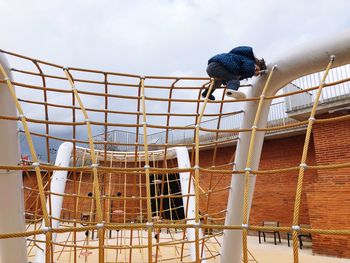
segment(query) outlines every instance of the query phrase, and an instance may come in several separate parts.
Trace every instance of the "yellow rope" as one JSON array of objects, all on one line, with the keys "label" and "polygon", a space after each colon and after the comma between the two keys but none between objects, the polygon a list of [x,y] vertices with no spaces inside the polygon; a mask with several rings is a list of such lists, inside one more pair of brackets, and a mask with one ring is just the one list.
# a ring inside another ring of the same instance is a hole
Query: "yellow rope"
[{"label": "yellow rope", "polygon": [[305,139],[299,171],[297,187],[294,207],[293,220],[293,230],[292,234],[293,240],[293,247],[294,263],[299,263],[298,248],[298,228],[300,208],[302,189],[304,174],[306,167],[306,162],[311,135],[313,125],[315,118],[316,111],[325,81],[325,80],[332,65],[334,60],[334,56],[331,56],[330,62],[328,64],[323,76],[319,87],[317,91],[316,97],[310,115],[307,128]]},{"label": "yellow rope", "polygon": [[199,150],[200,146],[199,135],[199,129],[200,125],[206,106],[208,102],[208,98],[211,93],[214,84],[214,80],[212,79],[211,78],[211,82],[201,110],[198,118],[196,123],[195,136],[195,176],[194,180],[195,192],[195,221],[196,225],[195,230],[195,242],[196,262],[200,262],[200,254],[199,250],[200,246],[199,241],[199,226],[200,222],[199,213],[199,175],[200,177],[199,168]]},{"label": "yellow rope", "polygon": [[150,179],[149,153],[148,152],[147,130],[147,125],[146,120],[147,122],[146,114],[145,95],[144,78],[140,78],[141,94],[142,103],[143,129],[144,148],[145,156],[145,168],[144,166],[146,173],[146,185],[147,207],[147,221],[148,225],[147,229],[148,233],[148,261],[152,263],[152,219],[151,200]]},{"label": "yellow rope", "polygon": [[[251,170],[251,165],[253,153],[254,151],[256,131],[264,101],[266,92],[269,86],[274,71],[276,67],[274,66],[271,71],[265,84],[263,90],[261,94],[252,129],[247,159],[246,164],[244,192],[243,218],[243,224],[248,226],[249,193],[250,178]],[[248,229],[245,227],[242,232],[243,232],[243,259],[244,263],[248,263],[248,254],[247,241]]]},{"label": "yellow rope", "polygon": [[[124,195],[123,208],[124,212],[123,219],[123,223],[126,224],[126,199],[127,201],[126,196],[126,191],[127,187],[126,189],[127,183],[126,185],[127,180],[126,177],[126,173],[124,173],[124,187],[123,191],[124,191],[123,197]],[[122,228],[120,231],[121,231],[121,239],[123,243],[123,240],[126,240],[122,237],[124,236],[124,232]],[[127,162],[126,153],[125,156],[124,168],[127,168]],[[124,253],[124,258],[126,263],[126,250]],[[131,251],[131,248],[130,249]]]},{"label": "yellow rope", "polygon": [[75,97],[78,102],[84,117],[87,127],[88,136],[92,163],[92,167],[94,186],[94,194],[96,202],[96,211],[97,221],[100,225],[98,230],[100,250],[99,248],[99,262],[102,263],[104,262],[104,238],[103,233],[104,233],[102,221],[103,217],[101,205],[101,198],[97,168],[98,162],[97,164],[97,159],[95,154],[94,141],[93,143],[91,124],[83,103],[76,88],[73,80],[67,69],[63,68],[64,72],[72,88]]},{"label": "yellow rope", "polygon": [[[37,182],[42,209],[45,227],[50,227],[50,220],[48,216],[48,213],[46,205],[46,200],[44,192],[44,188],[42,179],[41,175],[41,171],[39,161],[37,157],[36,151],[30,133],[29,128],[27,124],[25,115],[16,95],[15,90],[9,77],[2,64],[0,64],[0,70],[5,80],[13,101],[16,107],[19,114],[19,117],[22,123],[25,134],[29,147],[30,152],[33,160],[33,164],[35,164],[34,169],[36,174]],[[51,245],[51,240],[52,238],[51,231],[47,231],[45,235],[46,235],[46,248],[45,259],[48,263],[51,259],[50,251]]]},{"label": "yellow rope", "polygon": [[[112,173],[109,173],[108,184],[108,189],[107,191],[109,199],[108,197],[107,202],[107,209],[106,218],[107,223],[110,223],[110,220],[113,213],[113,211],[111,211],[111,192],[111,187]],[[111,154],[110,163],[110,167],[112,167],[113,161],[113,154]],[[106,252],[106,258],[108,258],[108,249]],[[109,239],[107,238],[106,242],[108,246]],[[108,233],[107,234],[108,236]]]},{"label": "yellow rope", "polygon": [[[52,171],[58,170],[61,171],[73,171],[84,172],[92,170],[90,167],[63,167],[47,165],[39,165],[43,170],[46,169]],[[294,167],[290,167],[277,169],[255,170],[250,171],[253,174],[265,174],[278,173],[289,172],[299,170],[299,165]],[[308,169],[313,170],[346,168],[350,167],[350,161],[345,163],[333,164],[324,164],[320,165],[308,166]],[[166,173],[172,173],[189,172],[194,171],[194,168],[171,168],[163,169],[151,168],[149,172],[157,174]],[[238,170],[232,171],[232,169],[225,169],[199,168],[199,170],[203,172],[207,172],[223,174],[241,174],[246,172],[243,170]],[[102,171],[117,172],[122,172],[126,174],[130,173],[135,174],[130,168],[113,168],[101,166],[98,168]],[[24,166],[4,165],[0,165],[0,170],[32,170],[32,166]],[[49,191],[45,191],[45,193],[64,196],[74,196],[71,194],[64,194],[52,193]],[[180,195],[175,198],[185,196],[191,196],[189,195]],[[131,199],[131,197],[124,197],[127,199]],[[35,189],[31,189],[29,190],[35,191]],[[81,195],[78,197],[86,197]],[[139,174],[144,172],[140,171]],[[112,196],[111,199],[115,199]],[[148,199],[145,196],[144,199]],[[168,198],[172,198],[171,196]],[[317,123],[317,121],[314,122]]]},{"label": "yellow rope", "polygon": [[[79,205],[79,199],[81,190],[81,186],[82,180],[83,172],[80,172],[79,177],[78,192],[76,197],[75,200],[74,198],[75,202],[74,216],[75,216],[79,213],[77,213]],[[86,154],[86,150],[85,149],[83,155],[82,160],[82,164],[80,165],[84,166]],[[76,243],[77,238],[76,236],[76,232],[75,230],[73,236],[72,234],[72,239],[73,243]],[[74,250],[74,262],[76,263],[76,252],[77,252],[75,248]],[[74,222],[74,227],[76,227],[76,222]],[[71,249],[73,249],[72,247]],[[71,254],[71,251],[70,252]],[[71,258],[71,255],[70,256]]]},{"label": "yellow rope", "polygon": [[[142,195],[142,178],[140,173],[138,178],[139,180],[139,196],[141,197]],[[140,245],[142,241],[142,245],[143,245],[142,230],[140,236],[140,230],[137,230],[137,234],[139,245]],[[142,218],[143,217],[143,213],[142,204],[143,204],[142,199],[140,199],[139,202],[140,217]],[[143,259],[143,249],[140,249],[141,256]],[[141,168],[141,161],[139,158],[139,165]]]},{"label": "yellow rope", "polygon": [[[91,151],[90,151],[93,167],[61,167],[57,169],[55,166],[43,165],[38,166],[34,168],[38,181],[38,191],[28,188],[26,189],[35,192],[39,192],[39,196],[43,209],[43,216],[45,225],[50,226],[48,215],[45,198],[45,194],[52,195],[58,195],[49,191],[45,192],[40,169],[46,169],[49,171],[58,170],[77,171],[81,173],[89,171],[93,172],[93,188],[95,193],[96,205],[101,207],[97,211],[97,220],[90,219],[92,224],[101,223],[104,217],[107,216],[107,223],[102,229],[98,229],[100,238],[98,247],[90,246],[85,248],[89,249],[91,248],[99,250],[99,261],[104,262],[104,249],[116,249],[120,248],[124,251],[130,250],[130,254],[133,248],[147,248],[148,250],[148,260],[152,259],[152,247],[156,246],[156,248],[167,245],[166,243],[153,245],[149,233],[152,228],[160,230],[163,227],[174,227],[173,222],[164,221],[163,223],[156,222],[152,224],[152,218],[149,216],[151,200],[149,190],[146,197],[141,197],[141,182],[142,176],[146,176],[146,189],[150,190],[150,173],[154,173],[157,179],[159,174],[170,173],[185,171],[194,172],[195,194],[196,205],[195,224],[190,225],[186,224],[186,220],[176,222],[176,228],[182,229],[195,228],[196,234],[196,262],[201,261],[201,255],[199,255],[199,242],[202,241],[205,246],[204,239],[199,239],[199,198],[204,197],[200,192],[201,188],[199,184],[199,180],[200,172],[207,171],[214,173],[226,174],[233,171],[225,170],[206,169],[199,167],[199,146],[204,146],[199,144],[199,131],[216,132],[226,132],[226,130],[210,129],[200,127],[201,121],[203,116],[216,116],[216,115],[204,114],[207,98],[204,100],[204,104],[196,122],[196,127],[190,129],[195,129],[195,167],[187,169],[162,169],[149,167],[149,156],[151,153],[148,149],[147,137],[144,144],[145,150],[144,156],[145,160],[145,167],[141,169],[127,168],[127,154],[125,154],[125,168],[105,167],[96,167],[98,160],[98,153],[94,148],[94,143],[91,135],[91,125],[95,124],[98,125],[124,126],[121,124],[111,124],[104,122],[90,122],[86,113],[92,109],[84,108],[78,92],[75,88],[72,78],[67,70],[65,70],[66,78],[60,78],[63,80],[69,80],[72,86],[74,96],[77,100],[84,115],[85,122],[67,123],[62,123],[29,119],[24,117],[19,103],[24,101],[18,99],[15,94],[11,94],[21,118],[27,140],[30,147],[32,158],[35,164],[38,162],[31,136],[35,134],[29,131],[28,123],[31,122],[49,125],[87,125]],[[101,201],[106,201],[105,197],[101,197],[99,193],[99,188],[98,171],[103,171],[110,174],[117,172],[124,173],[124,219],[122,224],[110,224],[109,220],[110,210],[109,204],[114,198],[110,197],[111,183],[111,178],[109,182],[109,193],[107,199],[108,206],[106,215],[102,213]],[[126,223],[126,200],[130,200],[134,197],[126,198],[126,192],[127,188],[126,179],[127,174],[135,175],[139,174],[140,192],[140,212],[142,215],[142,205],[145,199],[147,202],[147,222],[143,224],[130,224]],[[233,173],[245,173],[245,178],[243,220],[244,225],[248,223],[248,203],[247,201],[249,181],[249,175],[254,174],[274,172],[277,173],[299,170],[298,184],[293,219],[293,226],[297,226],[298,222],[300,206],[302,184],[304,172],[306,166],[302,165],[299,167],[294,167],[271,170],[263,170],[253,171],[248,169],[245,171],[236,171]],[[100,235],[107,229],[133,229],[139,231],[144,228],[148,228],[148,243],[144,246],[141,239],[138,245],[130,243],[130,246],[126,243],[121,246],[112,246],[108,245],[104,246],[104,235]],[[298,94],[304,91],[299,91],[286,94],[274,96],[247,99],[247,101],[255,101],[259,99],[259,104],[252,129],[245,129],[227,130],[231,132],[235,131],[248,132],[252,132],[246,168],[250,168],[251,164],[251,155],[254,150],[254,144],[255,136],[258,131],[262,131],[286,129],[288,127],[295,127],[306,124],[306,122],[270,128],[256,128],[258,122],[261,110],[260,104],[265,100],[285,96],[289,94]],[[324,85],[324,80],[330,67],[329,65],[321,84],[318,88],[317,97],[308,122],[307,132],[303,150],[301,164],[305,164],[311,133],[313,123],[317,123],[343,120],[348,119],[348,116],[339,117],[322,120],[314,121],[313,117],[316,111],[316,107],[323,87],[329,86],[330,83]],[[189,102],[197,102],[201,100],[169,99],[146,98],[144,91],[147,86],[144,85],[145,78],[141,78],[139,85],[129,84],[125,84],[125,86],[132,87],[139,87],[142,92],[142,96],[132,98],[142,98],[142,112],[130,113],[136,116],[143,115],[143,127],[145,136],[148,128],[159,128],[164,126],[146,124],[146,100],[160,101]],[[271,229],[288,232],[292,230],[294,243],[295,243],[297,233],[311,233],[341,235],[350,235],[350,230],[305,229],[298,231],[289,227],[268,228],[260,226],[250,226],[243,229],[243,237],[247,237],[247,230],[254,230]],[[89,230],[97,229],[97,225],[92,225],[86,228],[51,229],[46,235],[46,259],[47,261],[53,257],[53,253],[49,251],[52,245],[57,243],[51,242],[51,233],[67,233]],[[0,234],[0,239],[15,237],[28,237],[31,235],[43,234],[44,230],[37,230],[33,232],[16,233]],[[350,163],[310,166],[309,169],[334,169],[338,168],[349,167]],[[212,224],[203,224],[202,227],[209,227],[217,229],[242,229],[242,226],[227,226]],[[80,92],[80,94],[86,94],[127,99],[131,96],[117,96],[100,93],[90,93]],[[2,165],[0,169],[27,170],[32,168],[17,166],[8,166]],[[16,83],[8,80],[0,81],[2,83],[6,83],[10,90],[14,91],[13,84]],[[76,79],[75,81],[98,84],[106,84],[105,82],[90,82],[87,80],[80,80]],[[64,244],[56,244],[72,248],[82,247],[76,244],[72,245]],[[167,115],[161,114],[155,116],[183,116],[170,113],[170,110]],[[167,125],[167,134],[169,128],[180,129],[184,127],[178,126],[171,126]],[[23,85],[31,89],[43,89],[43,87],[39,87],[27,85]],[[170,145],[168,141],[164,144],[159,144],[160,147],[165,147],[166,150]],[[0,116],[0,119],[17,120],[8,116]],[[45,87],[46,91],[62,92],[57,89],[50,89]],[[79,187],[76,206],[77,208],[80,195],[80,184]],[[105,112],[120,114],[119,112],[106,109]],[[123,127],[139,127],[142,125],[126,125]],[[72,194],[63,194],[62,197],[72,197]],[[50,77],[40,73],[35,76]],[[192,243],[190,242],[178,241],[179,244]],[[152,152],[153,160],[153,165],[155,162],[155,154]],[[98,73],[97,71],[81,70],[82,71]],[[45,64],[52,66],[60,68],[60,66],[51,64]],[[62,219],[61,222],[73,222],[71,221]],[[172,208],[170,204],[168,211],[172,212]],[[118,86],[117,83],[108,83],[108,84]],[[111,164],[114,159],[112,153],[111,158]],[[142,145],[138,144],[132,144],[137,147]],[[46,140],[52,136],[46,135]],[[191,146],[191,144],[182,144],[185,146]],[[214,192],[217,192],[228,189],[221,189]],[[106,75],[113,73],[102,72]],[[46,106],[53,106],[50,104],[43,104]],[[75,106],[70,109],[79,109]],[[133,77],[140,79],[139,75]],[[117,75],[118,76],[131,76],[129,75]],[[60,107],[64,108],[62,104],[57,106]],[[157,79],[157,77],[149,77],[153,79]],[[216,101],[215,103],[221,103],[221,101]],[[244,240],[243,249],[246,244]],[[217,115],[219,118],[224,115]],[[250,252],[244,249],[245,253]],[[75,220],[75,224],[80,222]],[[209,258],[216,255],[212,254]],[[169,243],[175,245],[176,242],[171,243]],[[38,213],[36,208],[35,214]],[[294,245],[292,250],[295,251]],[[23,84],[19,83],[19,87]],[[211,82],[210,88],[213,86]],[[247,258],[243,261],[247,262]],[[166,181],[169,185],[169,180]],[[129,261],[132,261],[130,256]],[[171,198],[169,196],[169,203]],[[117,145],[118,143],[112,144]],[[150,113],[148,114],[154,116]],[[40,177],[41,183],[39,181]]]}]

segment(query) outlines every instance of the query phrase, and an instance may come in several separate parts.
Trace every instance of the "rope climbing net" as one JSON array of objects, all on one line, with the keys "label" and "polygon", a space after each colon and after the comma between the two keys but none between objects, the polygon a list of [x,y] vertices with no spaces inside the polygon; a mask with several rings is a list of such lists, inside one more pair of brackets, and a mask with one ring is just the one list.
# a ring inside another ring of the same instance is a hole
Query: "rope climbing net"
[{"label": "rope climbing net", "polygon": [[[206,262],[219,262],[223,230],[241,231],[243,238],[243,263],[253,258],[248,249],[248,231],[279,231],[292,233],[294,262],[298,262],[298,233],[341,235],[350,235],[350,230],[313,229],[300,227],[300,208],[305,170],[338,169],[350,167],[350,163],[307,165],[308,152],[313,126],[317,124],[347,120],[349,115],[324,119],[314,119],[323,89],[347,83],[350,79],[342,74],[332,81],[325,83],[334,59],[326,65],[321,80],[312,82],[310,87],[271,96],[265,94],[276,69],[271,69],[260,97],[241,100],[225,99],[225,87],[220,90],[221,99],[212,102],[200,95],[205,88],[211,89],[213,81],[208,78],[144,76],[66,67],[1,50],[16,68],[11,68],[12,80],[2,64],[0,83],[7,87],[19,116],[0,116],[0,120],[18,123],[21,136],[22,156],[27,152],[30,157],[17,165],[0,164],[0,170],[23,170],[26,231],[14,233],[0,233],[0,239],[26,237],[29,261],[45,242],[45,262],[95,262],[92,256],[97,256],[99,262]],[[292,226],[267,227],[249,223],[249,188],[251,175],[298,173]],[[252,155],[255,150],[255,137],[258,132],[272,134],[287,131],[293,129],[307,130],[299,166],[252,170]],[[283,121],[277,122],[273,117],[266,128],[258,127],[263,102],[273,100],[278,106],[282,98],[312,93],[316,95],[307,121],[296,121],[283,116]],[[224,224],[227,210],[216,203],[219,196],[228,196],[230,189],[230,178],[236,174],[245,174],[243,221],[241,225]],[[224,161],[219,158],[221,149],[231,144],[233,150],[240,132],[251,133],[247,162],[244,170],[232,170],[235,156],[234,149]],[[258,107],[252,128],[240,128],[239,122],[244,113],[241,109],[244,101],[256,102]],[[71,142],[73,149],[69,166],[53,165],[58,147],[63,142]],[[68,171],[65,193],[52,192],[51,188],[54,171]],[[189,154],[189,167],[179,167],[175,147],[186,147]],[[51,199],[58,196],[63,197],[63,206],[59,217],[53,217]],[[189,173],[188,189],[182,189],[181,178],[182,173]],[[193,229],[194,236],[190,239],[188,229]],[[53,227],[53,221],[59,222],[59,227]]]}]

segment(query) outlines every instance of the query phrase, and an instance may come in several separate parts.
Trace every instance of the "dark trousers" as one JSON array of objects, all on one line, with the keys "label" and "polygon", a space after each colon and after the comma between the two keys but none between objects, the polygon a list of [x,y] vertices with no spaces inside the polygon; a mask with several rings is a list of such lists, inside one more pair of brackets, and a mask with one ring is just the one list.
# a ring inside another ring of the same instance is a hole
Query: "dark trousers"
[{"label": "dark trousers", "polygon": [[212,62],[208,64],[207,69],[207,73],[210,77],[214,78],[214,82],[213,87],[211,93],[212,93],[223,84],[226,84],[228,89],[234,90],[238,90],[240,85],[239,79],[240,77],[229,72],[221,63],[216,62]]}]

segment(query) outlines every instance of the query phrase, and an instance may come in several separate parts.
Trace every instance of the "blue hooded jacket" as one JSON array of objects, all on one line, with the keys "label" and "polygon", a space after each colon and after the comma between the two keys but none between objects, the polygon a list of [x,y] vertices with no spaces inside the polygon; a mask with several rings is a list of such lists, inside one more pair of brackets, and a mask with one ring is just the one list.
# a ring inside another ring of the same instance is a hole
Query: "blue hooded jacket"
[{"label": "blue hooded jacket", "polygon": [[230,72],[235,75],[240,76],[240,79],[251,78],[255,73],[255,59],[252,47],[245,46],[241,46],[233,49],[228,53],[224,53],[216,55],[208,60],[208,64],[212,62],[216,62],[220,63]]}]

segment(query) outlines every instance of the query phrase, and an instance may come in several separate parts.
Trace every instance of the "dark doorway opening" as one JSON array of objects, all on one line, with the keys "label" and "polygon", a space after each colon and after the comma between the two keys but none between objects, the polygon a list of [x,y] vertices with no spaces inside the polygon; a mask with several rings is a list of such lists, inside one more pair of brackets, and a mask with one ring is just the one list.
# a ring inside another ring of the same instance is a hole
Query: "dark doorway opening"
[{"label": "dark doorway opening", "polygon": [[[161,219],[168,219],[177,220],[184,219],[185,217],[181,190],[180,177],[178,173],[175,174],[161,175],[160,174],[156,175],[152,174],[150,177],[151,198],[152,215],[153,217],[158,216],[163,218]],[[163,196],[167,196],[171,195],[171,198],[167,197],[162,197]],[[161,197],[163,200],[161,202]]]}]

